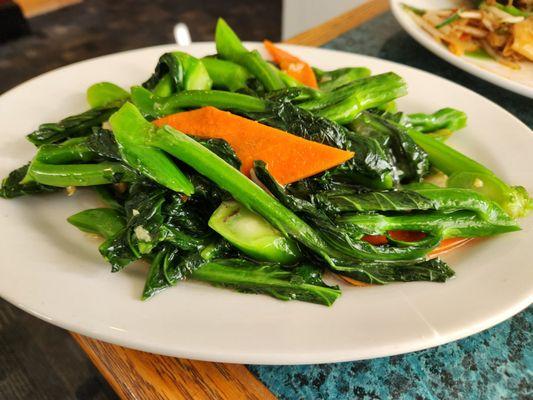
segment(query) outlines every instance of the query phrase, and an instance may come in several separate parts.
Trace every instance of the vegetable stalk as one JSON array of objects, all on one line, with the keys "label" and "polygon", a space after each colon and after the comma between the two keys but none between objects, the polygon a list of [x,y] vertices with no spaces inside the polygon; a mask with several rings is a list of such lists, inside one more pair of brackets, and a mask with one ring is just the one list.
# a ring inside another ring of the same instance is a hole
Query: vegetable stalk
[{"label": "vegetable stalk", "polygon": [[256,50],[250,52],[244,46],[236,34],[222,18],[219,18],[216,28],[215,39],[217,50],[219,54],[223,58],[241,65],[245,68],[262,83],[266,90],[271,91],[281,89],[285,87],[282,80],[276,72],[270,68],[268,64]]},{"label": "vegetable stalk", "polygon": [[413,129],[409,129],[409,134],[415,141],[420,146],[426,151],[433,166],[449,176],[447,185],[451,187],[455,187],[472,189],[485,195],[492,200],[498,203],[512,218],[516,218],[524,216],[533,208],[533,201],[529,196],[525,188],[521,186],[509,186],[486,167],[447,145]]}]

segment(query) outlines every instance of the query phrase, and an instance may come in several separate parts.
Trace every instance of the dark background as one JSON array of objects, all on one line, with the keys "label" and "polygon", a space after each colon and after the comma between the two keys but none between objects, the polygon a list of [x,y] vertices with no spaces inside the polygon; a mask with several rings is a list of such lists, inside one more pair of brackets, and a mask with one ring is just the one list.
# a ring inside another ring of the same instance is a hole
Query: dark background
[{"label": "dark background", "polygon": [[[30,78],[64,65],[93,57],[125,50],[173,42],[173,26],[178,22],[185,22],[191,30],[192,41],[212,41],[216,19],[221,15],[244,40],[262,40],[266,38],[276,41],[280,40],[281,22],[281,1],[207,0],[159,0],[145,1],[123,0],[116,1],[96,0],[86,0],[79,4],[33,18],[29,22],[32,34],[0,45],[0,94]],[[67,332],[48,324],[29,315],[0,299],[0,400],[29,399],[33,400],[48,399],[117,399],[115,394]]]}]

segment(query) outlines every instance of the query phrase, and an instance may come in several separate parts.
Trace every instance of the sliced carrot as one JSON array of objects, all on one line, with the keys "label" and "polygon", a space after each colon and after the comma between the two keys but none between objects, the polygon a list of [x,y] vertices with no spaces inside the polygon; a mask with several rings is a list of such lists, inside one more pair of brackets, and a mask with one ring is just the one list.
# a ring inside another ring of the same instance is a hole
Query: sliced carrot
[{"label": "sliced carrot", "polygon": [[425,238],[426,236],[423,232],[406,230],[392,230],[394,231],[389,231],[389,233],[390,237],[394,239],[399,241],[412,242],[416,242],[421,240]]},{"label": "sliced carrot", "polygon": [[371,284],[364,282],[356,280],[352,278],[341,275],[338,275],[340,278],[351,284],[355,286],[364,287],[372,286]]},{"label": "sliced carrot", "polygon": [[[408,242],[415,242],[421,240],[426,236],[424,233],[416,231],[398,230],[388,232],[391,237],[396,240]],[[387,237],[384,235],[365,235],[362,239],[373,245],[383,245],[388,243]]]},{"label": "sliced carrot", "polygon": [[281,185],[297,181],[319,173],[343,163],[353,157],[353,153],[316,142],[310,141],[275,128],[211,107],[204,107],[199,109],[170,115],[153,122],[158,126],[169,125],[184,133],[203,138],[219,138],[227,141],[241,161],[241,172],[249,177],[255,160],[261,160],[267,163],[269,171]]},{"label": "sliced carrot", "polygon": [[265,39],[263,43],[265,47],[272,57],[275,63],[279,65],[280,69],[303,84],[313,88],[318,88],[317,80],[313,70],[309,64],[295,56],[276,46],[271,42]]},{"label": "sliced carrot", "polygon": [[362,239],[367,242],[371,244],[376,246],[380,245],[384,245],[388,243],[387,237],[384,235],[364,235]]},{"label": "sliced carrot", "polygon": [[265,39],[263,43],[265,47],[272,57],[275,63],[279,64],[282,62],[302,62],[299,58],[280,48],[276,46],[270,41]]},{"label": "sliced carrot", "polygon": [[462,246],[467,243],[474,239],[472,238],[450,238],[448,239],[444,239],[437,248],[432,251],[429,255],[429,257],[435,257]]},{"label": "sliced carrot", "polygon": [[[449,238],[441,241],[438,247],[433,250],[429,255],[431,257],[447,252],[463,245],[474,239],[468,238]],[[388,234],[394,239],[407,242],[415,242],[423,239],[426,235],[422,232],[414,231],[397,230],[395,231],[389,231]],[[373,245],[384,245],[388,243],[387,237],[384,235],[365,235],[362,239]]]}]

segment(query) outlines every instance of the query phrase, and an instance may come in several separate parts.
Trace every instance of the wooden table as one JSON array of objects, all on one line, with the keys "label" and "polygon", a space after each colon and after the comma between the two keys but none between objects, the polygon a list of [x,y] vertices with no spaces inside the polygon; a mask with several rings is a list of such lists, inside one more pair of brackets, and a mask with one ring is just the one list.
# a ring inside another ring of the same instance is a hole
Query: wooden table
[{"label": "wooden table", "polygon": [[[197,361],[157,355],[125,348],[86,337],[75,333],[71,334],[106,379],[122,399],[259,399],[273,399],[276,397],[242,365]],[[388,10],[388,0],[370,0],[360,6],[296,36],[286,41],[288,43],[312,46],[319,46]]]}]

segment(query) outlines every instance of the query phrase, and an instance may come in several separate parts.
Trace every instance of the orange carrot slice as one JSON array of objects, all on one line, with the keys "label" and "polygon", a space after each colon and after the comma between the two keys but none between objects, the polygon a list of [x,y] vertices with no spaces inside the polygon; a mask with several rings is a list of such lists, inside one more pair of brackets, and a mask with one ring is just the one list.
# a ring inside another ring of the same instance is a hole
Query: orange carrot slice
[{"label": "orange carrot slice", "polygon": [[341,275],[336,275],[338,276],[342,279],[351,284],[355,286],[363,287],[367,287],[372,286],[371,284],[364,282],[356,280],[352,278]]},{"label": "orange carrot slice", "polygon": [[280,69],[303,84],[313,88],[318,88],[317,80],[313,70],[310,65],[295,56],[276,46],[271,42],[265,39],[263,43],[265,47],[272,57],[275,63],[279,65]]},{"label": "orange carrot slice", "polygon": [[267,163],[269,171],[281,185],[297,181],[319,173],[343,163],[353,157],[354,153],[304,139],[300,137],[212,107],[204,107],[199,109],[170,115],[154,121],[157,126],[169,125],[184,133],[203,138],[218,138],[226,140],[234,150],[241,161],[241,172],[249,177],[255,160],[261,160]]},{"label": "orange carrot slice", "polygon": [[[473,238],[449,238],[443,240],[429,255],[431,258],[459,247],[469,242]],[[422,232],[414,231],[406,231],[398,230],[396,231],[390,231],[389,234],[393,239],[409,242],[415,242],[423,239],[426,235]],[[362,239],[373,245],[384,245],[388,243],[387,237],[384,235],[365,235]]]},{"label": "orange carrot slice", "polygon": [[376,246],[380,245],[384,245],[388,243],[387,237],[384,235],[366,235],[361,239],[371,244]]},{"label": "orange carrot slice", "polygon": [[[415,242],[423,239],[426,235],[422,232],[414,231],[399,230],[396,230],[388,232],[391,237],[396,240],[408,242]],[[384,235],[365,235],[362,239],[373,245],[383,245],[388,243],[387,237]]]},{"label": "orange carrot slice", "polygon": [[472,238],[450,238],[442,241],[438,247],[432,251],[428,256],[432,258],[450,251],[462,246],[474,239]]}]

